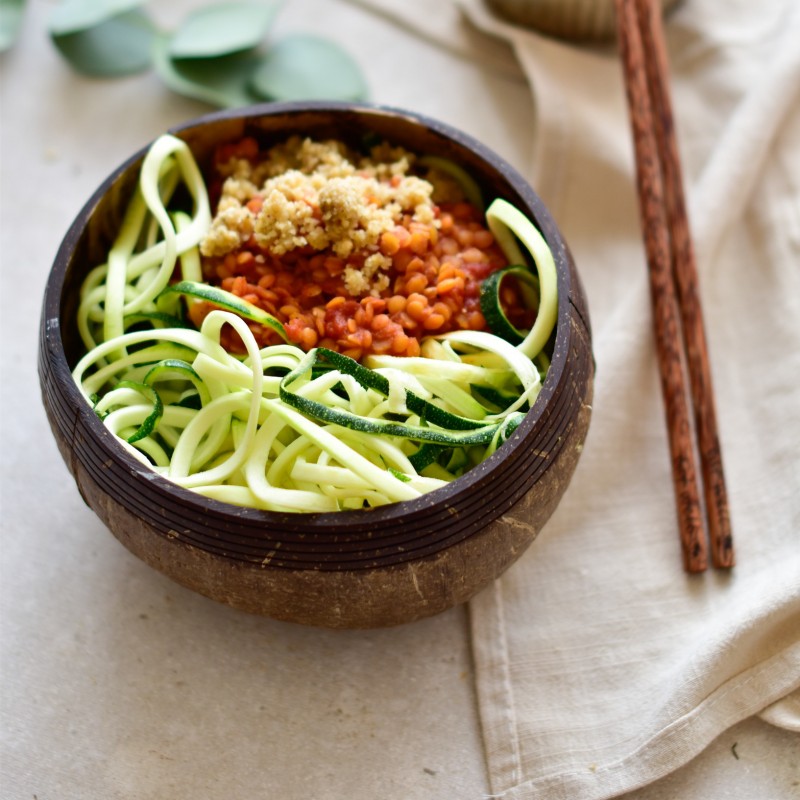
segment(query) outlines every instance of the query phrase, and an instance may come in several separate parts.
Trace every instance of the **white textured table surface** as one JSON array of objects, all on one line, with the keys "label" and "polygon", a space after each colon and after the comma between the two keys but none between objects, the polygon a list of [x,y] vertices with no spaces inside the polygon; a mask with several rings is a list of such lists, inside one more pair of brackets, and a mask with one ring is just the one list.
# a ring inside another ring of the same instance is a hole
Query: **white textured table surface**
[{"label": "white textured table surface", "polygon": [[[35,363],[39,306],[50,263],[70,221],[104,176],[128,155],[169,126],[209,110],[166,91],[152,74],[106,82],[73,75],[49,42],[44,24],[54,3],[31,0],[19,45],[2,57],[0,266],[2,277],[2,605],[2,796],[19,800],[143,798],[416,798],[475,799],[488,794],[465,608],[403,628],[373,632],[324,632],[248,616],[196,596],[158,575],[127,553],[83,504],[53,443],[40,402]],[[470,132],[518,166],[525,160],[534,111],[524,82],[484,71],[351,4],[329,0],[289,0],[274,30],[324,33],[342,42],[363,64],[374,100],[427,113]],[[677,773],[628,796],[632,800],[692,797],[746,799],[800,797],[800,768],[796,736],[751,719],[726,732],[705,753]],[[177,0],[153,11],[165,24],[179,20],[198,0]]]}]

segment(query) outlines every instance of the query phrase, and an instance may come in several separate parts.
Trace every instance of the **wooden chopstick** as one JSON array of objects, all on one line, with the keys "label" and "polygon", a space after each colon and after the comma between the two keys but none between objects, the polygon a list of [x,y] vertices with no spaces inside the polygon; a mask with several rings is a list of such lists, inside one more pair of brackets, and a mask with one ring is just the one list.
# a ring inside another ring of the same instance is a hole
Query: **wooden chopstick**
[{"label": "wooden chopstick", "polygon": [[687,572],[703,572],[707,566],[707,549],[697,475],[694,438],[688,407],[686,374],[688,370],[701,465],[712,560],[714,567],[728,568],[735,563],[727,495],[718,435],[708,352],[699,293],[696,265],[684,197],[681,171],[668,86],[668,70],[660,3],[649,0],[615,0],[619,41],[636,158],[637,183],[645,247],[648,260],[657,349],[665,407],[684,566]]},{"label": "wooden chopstick", "polygon": [[663,177],[674,274],[677,288],[691,388],[703,481],[704,496],[713,565],[718,568],[731,568],[735,562],[727,493],[718,434],[709,357],[699,293],[696,263],[684,196],[682,176],[668,83],[668,63],[660,4],[649,0],[637,0],[644,53],[653,56],[645,60],[652,101],[656,133]]}]

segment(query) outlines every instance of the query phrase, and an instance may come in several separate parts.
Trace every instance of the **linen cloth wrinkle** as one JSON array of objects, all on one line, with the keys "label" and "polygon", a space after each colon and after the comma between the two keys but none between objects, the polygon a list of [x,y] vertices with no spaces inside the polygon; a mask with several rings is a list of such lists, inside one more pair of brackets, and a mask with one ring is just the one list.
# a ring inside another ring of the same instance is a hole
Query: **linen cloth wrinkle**
[{"label": "linen cloth wrinkle", "polygon": [[[800,170],[797,96],[800,85],[799,8],[780,1],[753,7],[689,0],[667,19],[673,99],[705,315],[739,563],[730,574],[710,572],[698,578],[682,573],[635,184],[632,146],[620,64],[614,48],[580,49],[501,22],[478,0],[458,0],[475,25],[511,42],[531,85],[536,121],[526,175],[549,207],[570,244],[587,291],[598,367],[590,432],[570,490],[532,548],[491,588],[470,602],[479,701],[493,797],[592,800],[617,796],[657,780],[692,759],[725,729],[764,710],[766,720],[793,725],[794,692],[800,683],[800,484],[797,467],[800,444],[800,249],[797,242]],[[508,718],[515,718],[519,741],[508,741]]]},{"label": "linen cloth wrinkle", "polygon": [[[728,226],[736,223],[747,205],[768,154],[790,110],[795,109],[800,96],[800,6],[786,7],[780,15],[783,43],[776,52],[770,53],[754,85],[750,84],[744,97],[735,109],[720,141],[698,180],[698,190],[690,207],[691,218],[695,221],[695,243],[699,265],[711,262]],[[715,213],[716,209],[725,206],[726,214]]]},{"label": "linen cloth wrinkle", "polygon": [[491,607],[498,635],[493,641],[495,648],[492,657],[492,672],[502,675],[501,681],[493,682],[478,682],[476,688],[478,693],[485,693],[482,702],[500,710],[496,718],[487,723],[497,727],[491,738],[508,742],[509,746],[502,752],[493,752],[488,760],[493,761],[498,774],[503,776],[505,783],[514,784],[524,779],[520,770],[521,761],[517,745],[519,738],[507,659],[507,645],[504,638],[505,622],[503,615],[503,599],[497,584],[487,589],[488,593],[493,595]]},{"label": "linen cloth wrinkle", "polygon": [[507,43],[500,38],[488,37],[473,28],[452,0],[404,2],[393,0],[345,0],[350,4],[373,11],[403,28],[409,29],[430,43],[460,58],[479,63],[485,68],[516,82],[525,82],[525,76]]}]

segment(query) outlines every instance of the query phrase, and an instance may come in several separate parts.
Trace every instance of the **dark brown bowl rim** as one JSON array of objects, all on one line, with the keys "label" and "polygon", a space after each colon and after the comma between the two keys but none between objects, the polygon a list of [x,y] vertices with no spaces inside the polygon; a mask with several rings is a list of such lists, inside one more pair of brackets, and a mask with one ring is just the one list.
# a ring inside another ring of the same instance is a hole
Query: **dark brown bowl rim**
[{"label": "dark brown bowl rim", "polygon": [[[419,518],[432,508],[446,505],[452,494],[476,491],[491,478],[495,469],[512,451],[525,446],[525,438],[541,417],[550,413],[549,402],[565,368],[570,351],[570,326],[565,323],[569,314],[573,291],[568,248],[549,211],[522,175],[502,157],[473,137],[448,124],[410,110],[374,103],[341,103],[320,101],[297,103],[267,103],[205,114],[170,128],[168,132],[180,137],[182,133],[209,123],[285,114],[330,113],[359,113],[398,117],[427,128],[437,135],[474,152],[494,170],[526,204],[526,213],[540,230],[552,251],[557,268],[558,314],[552,361],[538,398],[514,433],[494,454],[452,483],[416,498],[375,508],[322,513],[280,512],[238,506],[204,497],[180,486],[150,470],[115,443],[107,448],[109,456],[125,466],[133,478],[146,481],[167,498],[177,498],[200,509],[206,515],[231,522],[263,523],[266,530],[277,528],[285,534],[300,529],[307,531],[310,524],[321,533],[344,529],[353,533],[374,529],[382,524]],[[55,373],[71,377],[63,388],[66,399],[76,415],[83,415],[88,430],[97,434],[99,441],[108,442],[107,432],[72,380],[61,333],[61,304],[65,278],[73,252],[91,216],[102,197],[121,175],[145,156],[151,141],[124,161],[105,178],[82,208],[68,229],[56,254],[44,293],[42,320],[43,333],[49,354],[56,360]]]}]

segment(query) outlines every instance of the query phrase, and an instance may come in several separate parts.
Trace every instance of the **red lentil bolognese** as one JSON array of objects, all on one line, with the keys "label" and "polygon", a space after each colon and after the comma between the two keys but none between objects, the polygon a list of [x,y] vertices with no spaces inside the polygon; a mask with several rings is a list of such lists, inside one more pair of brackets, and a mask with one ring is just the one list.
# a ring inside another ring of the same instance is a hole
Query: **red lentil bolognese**
[{"label": "red lentil bolognese", "polygon": [[[213,189],[217,210],[209,231],[201,243],[204,279],[252,303],[282,321],[290,340],[307,351],[319,345],[360,360],[368,354],[419,356],[422,337],[457,330],[486,330],[480,299],[480,284],[490,274],[508,265],[506,259],[484,222],[482,210],[466,200],[456,180],[438,168],[417,168],[414,153],[385,144],[373,148],[368,156],[361,156],[337,141],[315,141],[297,136],[263,151],[253,137],[219,147],[215,155]],[[504,292],[505,310],[523,326],[529,313],[508,282]],[[254,323],[250,327],[263,347],[278,341],[276,332]],[[214,305],[208,301],[192,305],[191,318],[198,326]],[[226,346],[235,351],[243,349],[234,330],[225,331]]]}]

